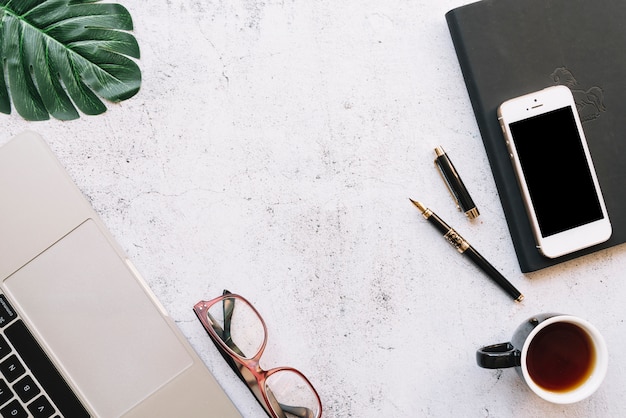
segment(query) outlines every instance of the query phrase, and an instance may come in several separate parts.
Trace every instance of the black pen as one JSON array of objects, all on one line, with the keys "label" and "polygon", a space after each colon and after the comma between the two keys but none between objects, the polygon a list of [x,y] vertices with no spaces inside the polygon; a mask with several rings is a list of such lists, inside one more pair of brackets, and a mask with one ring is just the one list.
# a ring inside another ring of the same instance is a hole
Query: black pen
[{"label": "black pen", "polygon": [[504,290],[517,302],[521,302],[525,297],[500,273],[463,238],[432,211],[424,206],[419,202],[409,199],[421,212],[425,219],[427,220],[441,232],[446,240],[461,253],[465,255],[482,270]]}]

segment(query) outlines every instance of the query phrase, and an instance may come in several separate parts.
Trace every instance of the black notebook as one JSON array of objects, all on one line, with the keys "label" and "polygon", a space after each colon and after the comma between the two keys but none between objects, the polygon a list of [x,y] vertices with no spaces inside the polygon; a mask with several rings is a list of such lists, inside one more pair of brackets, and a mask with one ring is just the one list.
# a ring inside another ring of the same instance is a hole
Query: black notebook
[{"label": "black notebook", "polygon": [[[504,211],[522,272],[530,272],[605,248],[626,242],[626,0],[484,0],[451,10],[446,15],[447,21]],[[555,259],[545,258],[537,248],[497,117],[497,108],[505,100],[558,84],[567,85],[573,92],[599,180],[613,229],[610,241]]]}]

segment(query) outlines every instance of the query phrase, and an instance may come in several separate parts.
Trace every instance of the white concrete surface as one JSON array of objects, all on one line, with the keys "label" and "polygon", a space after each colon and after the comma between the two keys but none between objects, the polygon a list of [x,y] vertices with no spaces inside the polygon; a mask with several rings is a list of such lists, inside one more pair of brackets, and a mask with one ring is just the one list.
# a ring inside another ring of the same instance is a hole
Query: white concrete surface
[{"label": "white concrete surface", "polygon": [[[251,395],[225,364],[191,311],[193,303],[219,295],[224,287],[250,298],[268,322],[270,337],[265,366],[290,365],[302,370],[319,389],[327,417],[617,417],[626,415],[626,359],[622,352],[626,337],[625,248],[618,247],[528,276],[520,272],[444,18],[445,12],[468,1],[214,0],[123,0],[133,18],[141,48],[142,89],[136,97],[111,106],[106,114],[70,122],[26,122],[16,115],[1,115],[0,144],[27,128],[42,134],[246,418],[264,416]],[[475,366],[474,353],[479,346],[508,340],[517,324],[542,310],[572,313],[592,321],[604,334],[610,351],[610,368],[603,386],[592,398],[572,406],[555,406],[542,401],[525,388],[513,370],[487,371]],[[446,243],[408,201],[409,196],[423,201],[452,225],[527,295],[525,302],[516,304]],[[472,223],[456,210],[433,164],[433,148],[439,144],[449,152],[479,206],[482,216]]]}]

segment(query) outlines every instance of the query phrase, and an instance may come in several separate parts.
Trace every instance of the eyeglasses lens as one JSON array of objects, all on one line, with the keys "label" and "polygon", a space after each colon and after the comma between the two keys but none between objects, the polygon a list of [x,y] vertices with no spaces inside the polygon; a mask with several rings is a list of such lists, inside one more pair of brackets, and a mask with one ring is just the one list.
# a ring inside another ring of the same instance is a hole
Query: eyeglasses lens
[{"label": "eyeglasses lens", "polygon": [[217,334],[225,343],[234,354],[242,358],[249,359],[255,357],[258,353],[263,345],[265,338],[265,331],[262,320],[248,303],[241,299],[229,297],[223,300],[222,303],[217,303],[211,306],[208,311],[208,317],[213,327]]},{"label": "eyeglasses lens", "polygon": [[286,418],[315,418],[320,415],[319,406],[315,392],[308,382],[298,373],[290,370],[282,370],[269,376],[266,381],[266,391],[272,407],[277,415],[282,417],[281,411]]}]

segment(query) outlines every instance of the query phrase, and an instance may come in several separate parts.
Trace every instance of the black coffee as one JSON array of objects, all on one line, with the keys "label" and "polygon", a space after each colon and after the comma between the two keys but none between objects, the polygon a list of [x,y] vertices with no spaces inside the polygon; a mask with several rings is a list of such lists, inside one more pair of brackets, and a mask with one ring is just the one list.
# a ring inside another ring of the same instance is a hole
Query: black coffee
[{"label": "black coffee", "polygon": [[595,352],[593,343],[587,333],[577,325],[564,322],[560,322],[549,325],[538,332],[529,345],[526,362],[529,373],[534,382],[546,390],[558,392],[570,391],[585,382],[593,370],[595,363]]}]

